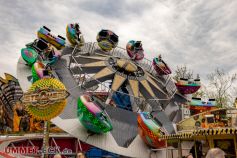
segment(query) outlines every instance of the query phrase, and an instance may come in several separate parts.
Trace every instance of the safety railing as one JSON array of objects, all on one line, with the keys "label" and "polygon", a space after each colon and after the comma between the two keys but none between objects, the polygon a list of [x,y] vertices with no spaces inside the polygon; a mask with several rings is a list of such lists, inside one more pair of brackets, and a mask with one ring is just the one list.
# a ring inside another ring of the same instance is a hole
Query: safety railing
[{"label": "safety railing", "polygon": [[[127,54],[126,49],[120,47],[116,47],[116,48],[108,52],[105,52],[101,50],[96,41],[93,43],[85,43],[84,47],[78,48],[74,48],[71,54],[71,59],[70,64],[69,66],[73,75],[79,86],[83,88],[83,84],[88,81],[91,80],[96,80],[98,83],[98,85],[91,88],[87,89],[88,91],[101,92],[99,91],[107,92],[111,92],[110,84],[107,83],[109,82],[101,82],[95,79],[94,79],[92,74],[88,74],[84,72],[79,74],[74,73],[73,70],[74,67],[81,69],[81,73],[82,71],[80,65],[74,56],[77,55],[81,55],[86,54],[91,55],[95,55],[95,53],[99,54],[106,55],[114,56],[120,58],[130,59],[128,55]],[[168,75],[164,75],[166,76],[159,77],[163,79],[163,82],[161,79],[161,83],[163,86],[163,90],[164,88],[166,92],[167,91],[169,97],[166,99],[150,99],[153,100],[158,100],[156,101],[163,100],[170,100],[176,92],[177,90],[172,78]],[[145,58],[141,61],[136,63],[140,66],[146,71],[153,75],[157,77],[157,75],[152,65],[152,61],[148,59]],[[124,93],[120,91],[117,91],[117,93],[127,95],[131,97],[137,101],[135,102],[144,102],[144,99],[140,97],[138,98],[130,94]]]}]

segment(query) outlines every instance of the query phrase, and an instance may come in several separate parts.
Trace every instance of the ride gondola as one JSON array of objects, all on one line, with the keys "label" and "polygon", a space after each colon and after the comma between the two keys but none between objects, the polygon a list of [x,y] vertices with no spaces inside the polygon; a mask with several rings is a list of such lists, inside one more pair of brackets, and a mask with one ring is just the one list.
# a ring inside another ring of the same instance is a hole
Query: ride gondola
[{"label": "ride gondola", "polygon": [[158,75],[162,76],[163,75],[167,75],[172,73],[172,72],[168,65],[162,60],[161,55],[158,55],[160,56],[154,58],[152,64],[154,68]]},{"label": "ride gondola", "polygon": [[59,59],[61,56],[61,52],[55,49],[51,46],[47,47],[49,48],[44,52],[44,59],[43,60],[48,62],[48,64],[53,65],[58,59],[59,61]]},{"label": "ride gondola", "polygon": [[83,126],[89,131],[93,133],[99,134],[108,132],[112,130],[112,125],[108,116],[100,107],[94,100],[93,97],[92,97],[88,95],[81,95],[78,99],[78,107],[77,114],[80,121]]},{"label": "ride gondola", "polygon": [[177,83],[175,83],[176,86],[178,90],[181,94],[192,94],[198,91],[198,90],[201,86],[200,80],[199,78],[194,80],[182,78],[180,78]]},{"label": "ride gondola", "polygon": [[141,112],[143,113],[139,113],[138,116],[137,120],[138,122],[138,131],[140,136],[145,143],[149,146],[155,148],[165,148],[167,145],[165,140],[161,140],[160,137],[160,136],[164,134],[164,133],[161,128],[155,121],[151,116],[150,113],[146,112]]},{"label": "ride gondola", "polygon": [[48,28],[44,26],[40,28],[37,33],[38,37],[39,38],[40,38],[51,44],[59,50],[65,47],[65,38],[59,35],[57,37],[54,35],[50,33],[50,29],[48,29]]},{"label": "ride gondola", "polygon": [[107,52],[111,50],[116,47],[117,47],[119,39],[119,37],[113,32],[109,30],[101,30],[97,35],[97,37],[96,38],[99,46],[102,50]]},{"label": "ride gondola", "polygon": [[79,47],[83,46],[85,42],[84,39],[84,38],[80,30],[79,24],[77,23],[73,24],[68,24],[66,28],[66,36],[68,40],[72,46],[76,46],[77,45]]},{"label": "ride gondola", "polygon": [[192,114],[194,114],[201,113],[201,112],[213,110],[217,108],[216,105],[216,100],[214,99],[208,99],[207,101],[203,101],[201,98],[197,98],[193,97],[189,105],[190,105],[189,108]]},{"label": "ride gondola", "polygon": [[32,67],[32,66],[35,62],[39,60],[40,61],[46,62],[51,65],[55,63],[61,56],[61,52],[59,51],[55,48],[49,43],[46,42],[42,39],[36,39],[35,41],[30,43],[26,44],[26,48],[22,48],[21,52],[21,56],[28,66]]},{"label": "ride gondola", "polygon": [[143,59],[144,57],[144,52],[141,41],[137,41],[131,40],[127,43],[126,47],[127,53],[132,60],[138,61]]},{"label": "ride gondola", "polygon": [[51,73],[51,71],[50,71],[48,66],[47,68],[47,65],[39,61],[35,62],[31,69],[32,73],[33,83],[39,80],[40,79],[47,77],[50,77]]}]

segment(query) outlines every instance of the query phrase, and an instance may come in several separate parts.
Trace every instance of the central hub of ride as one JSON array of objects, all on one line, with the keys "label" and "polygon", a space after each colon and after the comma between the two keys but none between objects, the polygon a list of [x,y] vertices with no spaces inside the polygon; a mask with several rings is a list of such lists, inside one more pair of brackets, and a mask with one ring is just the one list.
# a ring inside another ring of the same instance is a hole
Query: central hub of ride
[{"label": "central hub of ride", "polygon": [[121,74],[127,75],[135,77],[139,77],[144,76],[145,73],[143,69],[138,65],[132,61],[131,60],[118,58],[111,57],[108,59],[108,63],[111,68],[115,70],[113,71],[119,72]]},{"label": "central hub of ride", "polygon": [[123,69],[128,72],[136,72],[138,69],[138,67],[132,62],[126,59],[120,59],[116,61],[118,62],[117,63],[118,67]]}]

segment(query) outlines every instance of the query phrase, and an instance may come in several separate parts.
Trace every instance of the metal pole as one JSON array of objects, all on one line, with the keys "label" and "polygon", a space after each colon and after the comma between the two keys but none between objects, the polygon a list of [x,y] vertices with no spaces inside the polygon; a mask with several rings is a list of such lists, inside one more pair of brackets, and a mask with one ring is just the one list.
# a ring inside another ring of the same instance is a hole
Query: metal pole
[{"label": "metal pole", "polygon": [[50,122],[48,121],[44,121],[44,126],[43,141],[43,147],[42,158],[48,158],[48,154],[49,140],[49,128]]},{"label": "metal pole", "polygon": [[105,102],[106,105],[109,105],[111,100],[112,100],[112,98],[113,92],[111,88],[108,92],[109,93],[107,98]]},{"label": "metal pole", "polygon": [[82,149],[82,148],[80,140],[78,139],[79,146],[80,148],[80,152],[84,151]]},{"label": "metal pole", "polygon": [[196,140],[194,140],[195,153],[195,158],[197,158],[197,151],[196,146],[197,148],[196,144]]},{"label": "metal pole", "polygon": [[181,140],[179,138],[178,143],[178,158],[182,158],[182,153]]},{"label": "metal pole", "polygon": [[185,113],[184,113],[186,109],[185,110],[184,104],[181,104],[182,111],[181,109],[182,113],[182,121],[185,117]]},{"label": "metal pole", "polygon": [[168,144],[166,139],[166,158],[167,158],[168,154]]},{"label": "metal pole", "polygon": [[73,56],[76,49],[77,49],[78,45],[76,45],[73,50],[70,57],[68,68],[70,68],[72,60],[72,56]]}]

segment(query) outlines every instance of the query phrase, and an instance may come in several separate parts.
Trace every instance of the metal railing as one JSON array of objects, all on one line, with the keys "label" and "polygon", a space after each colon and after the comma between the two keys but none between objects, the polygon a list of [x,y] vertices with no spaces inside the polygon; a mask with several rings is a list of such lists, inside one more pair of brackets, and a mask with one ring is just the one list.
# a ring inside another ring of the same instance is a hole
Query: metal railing
[{"label": "metal railing", "polygon": [[[116,48],[108,52],[105,52],[101,50],[96,41],[93,43],[85,43],[85,45],[84,46],[80,48],[74,47],[73,51],[72,51],[70,59],[69,68],[71,71],[77,83],[81,88],[86,88],[82,85],[86,82],[90,80],[95,80],[99,83],[98,86],[91,88],[91,90],[97,92],[101,91],[106,92],[110,92],[112,91],[110,87],[108,82],[101,82],[95,79],[92,74],[88,74],[84,72],[77,75],[74,71],[73,73],[73,68],[78,68],[82,72],[81,64],[79,64],[75,57],[77,55],[82,55],[86,54],[90,56],[93,55],[97,54],[108,55],[120,58],[130,59],[130,58],[127,54],[126,49],[120,47],[116,47]],[[169,95],[168,99],[148,99],[151,100],[158,100],[156,101],[163,100],[169,100],[173,97],[177,90],[173,80],[169,75],[164,75],[166,76],[158,76],[163,80],[156,80],[163,86],[162,88]],[[144,58],[141,62],[135,62],[146,71],[157,78],[157,75],[155,70],[152,65],[152,61],[148,59]],[[133,98],[142,102],[144,102],[144,99],[140,98],[141,97],[137,98],[133,95],[121,92],[122,91],[116,91],[119,93],[127,95]]]}]

